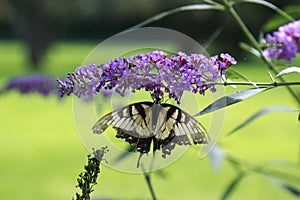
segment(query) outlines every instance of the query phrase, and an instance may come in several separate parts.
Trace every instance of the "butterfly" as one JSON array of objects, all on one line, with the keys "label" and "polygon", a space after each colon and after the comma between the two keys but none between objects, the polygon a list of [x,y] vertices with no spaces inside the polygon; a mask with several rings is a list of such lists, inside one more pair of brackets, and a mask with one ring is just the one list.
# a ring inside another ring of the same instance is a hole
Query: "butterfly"
[{"label": "butterfly", "polygon": [[152,142],[153,144],[153,152],[162,149],[162,157],[165,158],[167,154],[169,156],[176,145],[191,145],[191,139],[194,144],[207,144],[209,140],[209,137],[204,127],[193,117],[186,112],[175,106],[167,103],[162,103],[158,100],[151,102],[142,102],[134,103],[116,110],[100,118],[92,128],[93,132],[97,134],[102,134],[110,125],[117,131],[116,136],[118,138],[125,139],[125,141],[135,148],[136,151],[140,152],[140,156],[138,162],[143,154],[147,154],[150,150]]}]

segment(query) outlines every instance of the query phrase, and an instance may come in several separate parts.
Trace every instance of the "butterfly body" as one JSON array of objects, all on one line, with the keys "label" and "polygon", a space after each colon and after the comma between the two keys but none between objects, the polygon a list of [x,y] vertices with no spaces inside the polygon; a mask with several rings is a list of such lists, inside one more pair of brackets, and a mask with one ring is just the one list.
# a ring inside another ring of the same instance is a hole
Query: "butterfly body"
[{"label": "butterfly body", "polygon": [[191,145],[190,137],[194,144],[204,144],[208,143],[209,137],[204,127],[193,117],[179,108],[173,105],[164,103],[162,104],[158,101],[153,102],[142,102],[131,104],[116,110],[100,118],[92,128],[94,133],[102,134],[108,126],[112,126],[117,132],[116,137],[119,138],[125,139],[130,145],[135,146],[136,150],[142,154],[150,152],[151,143],[153,143],[153,152],[162,148],[162,157],[169,155],[176,145]]}]

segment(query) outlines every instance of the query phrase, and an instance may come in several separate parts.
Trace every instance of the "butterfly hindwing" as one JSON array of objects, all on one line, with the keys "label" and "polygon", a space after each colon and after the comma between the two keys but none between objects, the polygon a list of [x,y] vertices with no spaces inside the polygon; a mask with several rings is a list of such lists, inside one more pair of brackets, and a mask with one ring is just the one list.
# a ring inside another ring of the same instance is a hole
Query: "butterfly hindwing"
[{"label": "butterfly hindwing", "polygon": [[156,135],[158,142],[161,138],[160,145],[155,145],[158,146],[158,150],[161,145],[162,149],[163,157],[167,155],[171,154],[172,149],[174,149],[176,145],[192,145],[189,138],[190,136],[194,144],[204,144],[208,143],[209,138],[207,133],[205,129],[197,120],[187,113],[183,111],[179,108],[170,104],[162,104],[163,109],[166,117],[165,120],[165,125],[163,129],[161,129],[160,135]]}]

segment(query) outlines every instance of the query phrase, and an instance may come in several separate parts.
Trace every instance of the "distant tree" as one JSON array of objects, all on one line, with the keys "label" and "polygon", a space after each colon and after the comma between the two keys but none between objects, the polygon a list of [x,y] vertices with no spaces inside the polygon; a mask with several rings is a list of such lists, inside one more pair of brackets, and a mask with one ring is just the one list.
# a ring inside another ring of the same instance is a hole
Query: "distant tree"
[{"label": "distant tree", "polygon": [[[5,22],[9,25],[16,36],[22,40],[27,47],[28,57],[32,65],[31,66],[34,70],[38,70],[40,66],[40,62],[45,54],[47,50],[57,37],[74,37],[72,38],[96,36],[100,31],[111,33],[111,27],[117,27],[117,30],[113,28],[113,32],[123,30],[127,27],[125,26],[116,26],[114,22],[116,18],[118,23],[118,18],[124,21],[124,17],[119,16],[123,14],[127,15],[126,9],[128,6],[125,7],[121,5],[121,1],[115,0],[108,1],[88,0],[63,0],[65,1],[57,0],[0,0],[0,22]],[[134,0],[128,3],[134,4]],[[86,31],[92,33],[86,35]],[[141,10],[139,12],[135,14],[141,14]],[[97,26],[102,23],[103,26]],[[120,12],[121,14],[115,14]],[[81,29],[87,29],[85,31]]]},{"label": "distant tree", "polygon": [[5,1],[5,5],[8,10],[8,18],[13,29],[20,38],[24,41],[28,48],[29,57],[33,68],[37,69],[39,65],[38,65],[50,44],[53,38],[53,23],[49,14],[49,9],[48,11],[46,5],[44,1],[34,0],[28,0],[24,1],[20,0],[8,0],[10,1]]},{"label": "distant tree", "polygon": [[54,39],[58,34],[57,29],[59,29],[59,26],[63,24],[64,18],[68,18],[78,12],[84,0],[69,0],[65,1],[53,0],[1,0],[0,5],[5,12],[4,14],[6,19],[10,24],[12,29],[22,40],[28,48],[28,55],[29,59],[32,64],[32,68],[36,70],[39,68],[39,64],[45,54],[47,49],[52,43]]},{"label": "distant tree", "polygon": [[[158,0],[154,0],[150,1],[146,0],[110,0],[108,1],[102,0],[0,0],[0,28],[2,23],[10,24],[11,30],[24,42],[28,49],[28,57],[33,69],[38,70],[40,66],[40,62],[45,54],[47,50],[56,38],[103,38],[103,39],[126,29],[158,13],[180,6],[191,4],[202,3],[197,0],[188,0],[184,1],[178,0],[168,0],[164,1]],[[203,43],[205,43],[218,27],[221,27],[222,33],[214,43],[229,47],[231,52],[235,51],[240,47],[231,44],[238,44],[232,40],[240,41],[241,34],[235,31],[236,24],[232,23],[232,20],[224,20],[223,13],[217,12],[204,12],[196,16],[194,12],[180,13],[149,25],[152,26],[159,26],[176,30],[186,34]],[[245,18],[245,23],[251,25],[255,33],[259,30],[264,22],[258,19],[267,19],[262,15],[268,15],[265,8],[257,9],[255,15],[251,18]],[[281,0],[274,0],[270,2],[283,7],[290,4],[295,0],[279,1]],[[242,7],[237,11],[240,11],[242,18],[245,13],[252,9]],[[209,21],[212,17],[220,20]]]}]

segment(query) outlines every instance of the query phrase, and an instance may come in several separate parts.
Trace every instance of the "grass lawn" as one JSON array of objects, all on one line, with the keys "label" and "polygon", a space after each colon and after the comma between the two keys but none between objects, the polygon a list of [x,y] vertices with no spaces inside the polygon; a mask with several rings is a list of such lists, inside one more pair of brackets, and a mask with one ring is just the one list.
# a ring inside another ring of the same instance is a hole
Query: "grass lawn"
[{"label": "grass lawn", "polygon": [[[20,199],[24,200],[39,199],[71,199],[77,190],[75,187],[77,178],[87,161],[88,152],[82,144],[76,129],[72,111],[72,96],[61,100],[54,96],[44,97],[34,94],[23,96],[14,92],[10,92],[0,96],[0,118],[1,122],[0,131],[0,163],[0,199]],[[299,187],[299,181],[300,168],[295,166],[299,161],[300,128],[297,119],[297,113],[284,113],[278,112],[266,115],[229,137],[225,135],[234,127],[263,107],[271,105],[283,105],[296,108],[297,106],[285,88],[278,88],[258,95],[243,102],[226,109],[226,117],[220,143],[225,150],[232,155],[246,162],[256,165],[264,166],[274,162],[278,164],[271,169],[291,174],[290,178],[283,177],[284,181]],[[226,161],[222,165],[218,172],[214,171],[209,158],[199,159],[198,152],[192,148],[179,159],[171,165],[160,171],[152,173],[152,183],[158,199],[220,199],[226,187],[228,187],[239,171]],[[151,199],[149,190],[142,174],[134,174],[117,171],[101,164],[101,172],[92,197],[106,197],[114,199]],[[42,73],[46,73],[61,77],[81,64],[90,51],[96,46],[97,42],[65,42],[57,44],[50,49],[43,65]],[[247,175],[237,187],[229,199],[279,199],[297,199],[296,197],[277,186],[270,179],[263,175],[255,173],[247,168]],[[19,42],[4,41],[0,43],[0,83],[4,83],[9,77],[20,74],[29,73],[25,49]],[[269,81],[265,68],[260,62],[245,62],[248,60],[240,62],[236,69],[249,77],[254,81]],[[199,118],[205,126],[209,128],[210,114]],[[201,109],[209,104],[209,99],[205,98],[200,104]],[[231,88],[227,88],[227,93],[235,91]],[[109,112],[106,108],[103,112]]]}]

